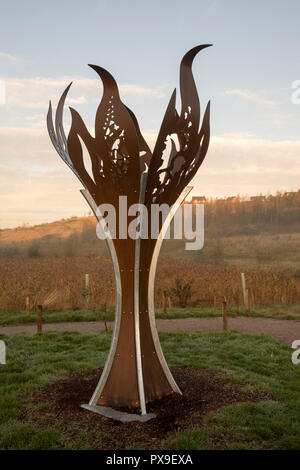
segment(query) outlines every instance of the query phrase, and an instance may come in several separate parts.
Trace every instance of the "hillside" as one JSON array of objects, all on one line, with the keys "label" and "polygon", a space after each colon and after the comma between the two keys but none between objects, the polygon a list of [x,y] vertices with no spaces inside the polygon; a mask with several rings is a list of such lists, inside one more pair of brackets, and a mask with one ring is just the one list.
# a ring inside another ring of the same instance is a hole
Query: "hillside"
[{"label": "hillside", "polygon": [[[291,233],[300,231],[300,189],[296,192],[289,192],[266,196],[262,195],[252,197],[248,199],[235,196],[224,199],[207,199],[203,196],[193,198],[192,203],[202,201],[205,207],[205,228],[208,234],[228,235],[237,234],[251,235],[265,232],[280,233]],[[53,222],[32,226],[24,226],[11,229],[0,230],[0,244],[7,244],[33,241],[53,237],[65,239],[75,234],[81,234],[87,230],[96,227],[96,222],[94,216],[88,217],[74,217]]]},{"label": "hillside", "polygon": [[[269,196],[260,196],[245,200],[238,197],[233,197],[226,200],[211,199],[205,201],[205,244],[203,249],[199,251],[185,251],[184,241],[178,240],[165,240],[162,249],[162,255],[177,259],[191,260],[209,264],[233,266],[243,269],[249,267],[253,269],[270,268],[276,271],[287,271],[298,276],[300,269],[300,191]],[[94,216],[86,217],[65,219],[54,222],[28,227],[21,227],[0,231],[0,256],[46,257],[109,256],[107,250],[105,242],[98,239],[95,232],[96,222]]]},{"label": "hillside", "polygon": [[[240,283],[240,272],[246,273],[251,303],[263,305],[278,303],[299,303],[300,281],[300,259],[299,198],[287,198],[279,196],[270,200],[261,198],[252,202],[237,199],[228,201],[213,200],[205,201],[205,239],[204,248],[198,251],[186,251],[183,240],[165,240],[159,260],[156,293],[156,304],[162,306],[164,291],[168,292],[172,302],[177,302],[173,294],[176,280],[183,279],[194,293],[189,305],[211,306],[225,296],[230,305],[237,305],[241,302]],[[91,274],[92,302],[93,307],[113,306],[114,294],[111,263],[105,242],[96,237],[96,221],[94,216],[62,220],[51,223],[0,231],[0,308],[22,309],[26,294],[36,303],[46,298],[48,294],[57,290],[59,295],[57,308],[84,308],[84,273]]]},{"label": "hillside", "polygon": [[42,239],[42,238],[52,236],[58,237],[64,239],[75,233],[82,233],[88,223],[96,225],[95,217],[91,216],[92,217],[73,217],[69,219],[63,219],[58,221],[32,226],[25,226],[9,229],[0,230],[0,243],[5,244],[25,242]]}]

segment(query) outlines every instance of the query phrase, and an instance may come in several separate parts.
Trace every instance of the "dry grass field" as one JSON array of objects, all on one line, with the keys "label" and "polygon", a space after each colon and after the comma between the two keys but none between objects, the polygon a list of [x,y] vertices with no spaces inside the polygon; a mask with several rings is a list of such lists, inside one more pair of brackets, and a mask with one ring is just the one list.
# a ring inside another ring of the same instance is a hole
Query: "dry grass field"
[{"label": "dry grass field", "polygon": [[[0,308],[11,310],[24,310],[26,296],[30,297],[31,306],[35,307],[38,303],[49,304],[50,310],[59,310],[70,309],[75,310],[84,308],[86,296],[84,281],[86,272],[90,274],[90,307],[105,309],[114,306],[114,286],[112,274],[111,261],[105,256],[45,257],[0,257]],[[226,264],[204,264],[201,260],[179,259],[162,256],[158,266],[156,289],[156,307],[162,307],[164,297],[167,297],[168,306],[193,307],[205,307],[219,305],[225,296],[229,306],[237,307],[242,304],[242,296],[240,276],[242,270],[238,266]],[[275,271],[271,268],[257,269],[248,267],[244,270],[249,291],[250,305],[291,304],[300,304],[300,277]],[[45,302],[50,298],[52,302]]]},{"label": "dry grass field", "polygon": [[[174,307],[213,307],[220,304],[225,297],[229,306],[238,308],[242,303],[241,272],[245,272],[250,306],[285,305],[300,304],[300,236],[299,223],[300,191],[288,196],[279,194],[275,197],[262,197],[252,202],[237,199],[235,203],[217,200],[207,201],[205,207],[205,247],[198,251],[186,251],[182,240],[164,240],[158,267],[156,289],[156,305],[159,309],[165,304]],[[32,308],[41,302],[53,310],[69,309],[76,310],[84,308],[87,293],[85,289],[84,277],[87,272],[90,276],[90,309],[104,309],[114,307],[114,288],[111,263],[105,242],[97,239],[95,231],[96,222],[93,216],[79,218],[75,217],[32,227],[23,226],[14,229],[0,230],[0,310],[24,310],[25,297],[29,295]]]}]

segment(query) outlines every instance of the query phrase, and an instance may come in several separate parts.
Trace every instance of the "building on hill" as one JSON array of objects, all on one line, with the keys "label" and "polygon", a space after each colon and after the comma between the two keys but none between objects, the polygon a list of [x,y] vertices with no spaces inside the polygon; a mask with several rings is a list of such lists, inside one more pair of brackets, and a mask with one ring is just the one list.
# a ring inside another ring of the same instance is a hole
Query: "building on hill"
[{"label": "building on hill", "polygon": [[202,204],[206,203],[206,197],[204,196],[194,196],[190,201],[184,200],[181,205],[190,204]]},{"label": "building on hill", "polygon": [[227,197],[226,200],[226,202],[234,203],[239,202],[239,197],[237,196],[230,196],[232,197]]},{"label": "building on hill", "polygon": [[202,204],[206,202],[206,197],[204,196],[194,196],[193,198],[192,196],[192,200],[191,203],[194,204]]},{"label": "building on hill", "polygon": [[258,195],[260,196],[251,196],[250,199],[251,202],[262,202],[266,201],[266,196],[262,195]]},{"label": "building on hill", "polygon": [[283,193],[277,193],[277,195],[261,195],[246,197],[235,196],[231,196],[224,198],[214,198],[207,200],[205,196],[193,196],[191,200],[187,202],[187,200],[183,201],[182,205],[187,204],[208,204],[210,203],[219,205],[237,203],[241,203],[245,204],[250,207],[254,203],[258,203],[277,202],[278,198],[300,199],[300,189],[297,191],[291,191]]},{"label": "building on hill", "polygon": [[298,192],[294,191],[286,192],[282,195],[285,197],[293,198],[297,196],[299,196],[300,192],[300,190],[296,191]]}]

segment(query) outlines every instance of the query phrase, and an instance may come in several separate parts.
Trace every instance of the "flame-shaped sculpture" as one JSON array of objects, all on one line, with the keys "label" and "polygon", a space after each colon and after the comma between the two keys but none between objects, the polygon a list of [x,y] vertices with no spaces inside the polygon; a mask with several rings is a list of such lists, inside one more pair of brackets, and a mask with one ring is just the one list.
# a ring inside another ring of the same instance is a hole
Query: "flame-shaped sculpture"
[{"label": "flame-shaped sculpture", "polygon": [[[153,153],[152,154],[140,131],[137,120],[133,112],[122,103],[116,81],[108,71],[96,65],[90,65],[100,77],[103,83],[103,96],[96,114],[95,125],[95,137],[91,136],[78,112],[71,108],[72,121],[68,139],[65,135],[62,120],[64,103],[71,84],[64,91],[57,106],[54,129],[50,102],[47,118],[48,131],[53,144],[58,153],[86,188],[81,191],[97,217],[96,210],[100,204],[107,203],[114,205],[119,221],[119,195],[127,196],[128,205],[142,203],[148,208],[148,223],[149,231],[151,226],[150,213],[151,205],[166,203],[172,208],[166,220],[161,222],[158,239],[121,238],[117,227],[117,237],[107,239],[115,274],[116,296],[115,323],[111,348],[99,382],[87,408],[114,418],[109,406],[139,408],[144,419],[151,416],[146,414],[146,403],[174,392],[181,393],[167,365],[159,341],[155,323],[154,302],[154,280],[158,256],[165,232],[178,207],[191,189],[187,185],[198,170],[208,150],[210,135],[209,116],[210,102],[207,107],[200,127],[200,104],[191,68],[196,53],[211,45],[200,45],[187,52],[181,61],[180,70],[181,114],[177,113],[175,106],[176,94],[174,90],[164,116]],[[81,140],[87,148],[91,160],[92,176],[85,168]],[[169,138],[171,142],[170,154],[166,165],[163,157]],[[177,136],[178,149],[172,136]]]}]

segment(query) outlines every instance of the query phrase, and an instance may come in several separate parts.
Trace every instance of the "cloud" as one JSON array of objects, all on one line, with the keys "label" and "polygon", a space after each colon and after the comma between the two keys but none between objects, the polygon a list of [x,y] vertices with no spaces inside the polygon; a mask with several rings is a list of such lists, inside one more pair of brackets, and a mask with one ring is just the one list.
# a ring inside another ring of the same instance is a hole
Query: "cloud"
[{"label": "cloud", "polygon": [[165,95],[162,90],[162,88],[147,88],[139,85],[129,84],[121,84],[119,87],[121,95],[122,94],[127,95],[131,94],[136,95],[145,95],[152,96],[156,98],[163,98]]},{"label": "cloud", "polygon": [[[76,76],[66,76],[58,78],[54,78],[36,77],[20,79],[21,78],[8,78],[4,79],[6,84],[6,107],[9,109],[13,108],[38,109],[46,109],[50,99],[55,105],[63,91],[70,82],[73,82],[66,103],[70,105],[83,104],[90,102],[99,102],[102,91],[101,81],[98,79],[92,79]],[[121,97],[129,95],[138,95],[151,96],[157,99],[161,99],[164,95],[161,88],[148,88],[140,85],[124,83],[119,85]]]},{"label": "cloud", "polygon": [[271,116],[271,121],[274,125],[278,126],[287,125],[287,123],[299,123],[300,121],[300,117],[294,114],[290,113],[282,114],[284,113],[272,113]]},{"label": "cloud", "polygon": [[300,188],[300,141],[277,141],[241,135],[220,135],[212,138],[205,161],[191,184],[195,186],[195,191],[211,196],[228,196],[237,194],[252,195],[262,193],[274,193],[278,190],[291,190]]},{"label": "cloud", "polygon": [[256,92],[252,92],[248,90],[238,89],[229,89],[220,93],[220,96],[236,96],[240,97],[240,98],[253,103],[261,105],[270,105],[270,106],[278,104],[277,102],[266,98],[260,93]]},{"label": "cloud", "polygon": [[16,226],[28,222],[34,224],[59,219],[73,215],[86,213],[88,210],[79,192],[81,186],[72,173],[65,166],[56,153],[48,137],[46,129],[36,128],[0,128],[0,227]]},{"label": "cloud", "polygon": [[17,57],[6,53],[0,52],[0,63],[15,63],[21,61],[23,60]]},{"label": "cloud", "polygon": [[[89,209],[79,192],[81,185],[71,171],[61,160],[53,148],[45,128],[18,128],[0,127],[0,227],[14,226],[28,222],[32,224],[60,219],[66,217],[87,213]],[[251,195],[270,192],[274,193],[278,190],[291,190],[300,188],[300,141],[274,141],[260,138],[247,134],[227,134],[213,137],[206,158],[197,175],[191,183],[194,187],[193,194],[222,197],[238,194]],[[149,129],[142,133],[152,149],[156,139],[157,131]]]}]

